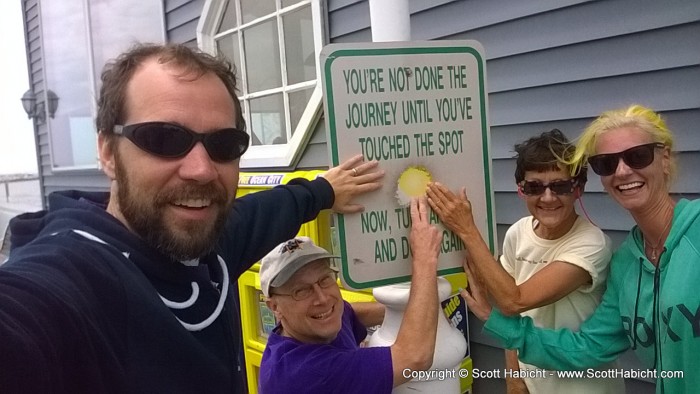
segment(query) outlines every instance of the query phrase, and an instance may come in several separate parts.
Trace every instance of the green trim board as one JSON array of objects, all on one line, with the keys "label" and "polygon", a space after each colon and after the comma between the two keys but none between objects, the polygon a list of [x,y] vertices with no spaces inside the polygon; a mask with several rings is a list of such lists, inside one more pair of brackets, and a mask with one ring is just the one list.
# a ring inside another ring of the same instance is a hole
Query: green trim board
[{"label": "green trim board", "polygon": [[[495,254],[495,230],[486,90],[485,62],[481,45],[474,41],[437,41],[433,42],[412,42],[333,44],[325,47],[321,53],[323,92],[331,164],[337,165],[354,154],[363,153],[366,160],[377,160],[387,173],[382,190],[360,198],[359,202],[366,207],[365,213],[336,216],[338,242],[342,260],[341,277],[348,288],[359,289],[410,281],[410,251],[408,245],[408,200],[427,179],[442,182],[455,191],[465,186],[474,208],[474,218],[491,251]],[[443,230],[443,244],[438,273],[444,275],[459,272],[465,251],[461,240],[442,226],[433,214],[430,219]]]}]

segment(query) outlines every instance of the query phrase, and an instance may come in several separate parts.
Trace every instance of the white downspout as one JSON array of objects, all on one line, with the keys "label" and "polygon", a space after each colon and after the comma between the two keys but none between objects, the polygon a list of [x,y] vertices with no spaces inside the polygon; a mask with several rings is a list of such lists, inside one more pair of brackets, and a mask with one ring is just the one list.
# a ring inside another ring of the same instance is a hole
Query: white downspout
[{"label": "white downspout", "polygon": [[[438,323],[435,350],[431,370],[450,371],[449,378],[441,380],[434,377],[422,380],[414,379],[394,388],[392,394],[437,393],[460,393],[460,382],[457,373],[461,361],[467,350],[467,344],[464,337],[460,331],[450,325],[444,315],[441,304],[438,313]],[[411,41],[411,34],[409,0],[369,0],[372,37],[373,42],[400,41]],[[381,287],[374,288],[373,294],[377,301],[385,305],[386,309],[385,318],[381,326],[370,338],[369,347],[384,346],[390,346],[395,342],[408,301],[411,283],[407,282]],[[440,302],[450,298],[451,284],[444,277],[438,277],[438,289]]]},{"label": "white downspout", "polygon": [[396,41],[411,41],[411,33],[409,4],[409,0],[369,0],[370,14],[372,37],[373,42]]}]

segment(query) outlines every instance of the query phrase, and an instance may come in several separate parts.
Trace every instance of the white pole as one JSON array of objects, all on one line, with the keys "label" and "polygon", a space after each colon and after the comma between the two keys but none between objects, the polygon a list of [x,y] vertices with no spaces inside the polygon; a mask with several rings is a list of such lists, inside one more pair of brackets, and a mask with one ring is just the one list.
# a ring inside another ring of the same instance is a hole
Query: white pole
[{"label": "white pole", "polygon": [[[460,381],[456,372],[465,353],[467,348],[466,340],[460,331],[450,325],[444,317],[444,313],[439,303],[439,312],[435,349],[431,370],[439,370],[452,371],[451,378],[442,380],[435,379],[421,380],[414,379],[395,388],[392,393],[396,394],[411,393],[460,393]],[[411,41],[411,36],[409,0],[369,0],[372,37],[373,42],[400,41]],[[377,301],[385,305],[386,309],[385,319],[380,327],[371,337],[369,341],[369,346],[389,346],[395,342],[408,301],[408,297],[411,282],[374,288],[373,293]],[[438,289],[441,301],[449,299],[451,291],[451,284],[444,278],[438,277]]]},{"label": "white pole", "polygon": [[370,13],[372,37],[373,42],[394,41],[411,41],[411,36],[410,16],[409,7],[409,0],[369,0]]}]

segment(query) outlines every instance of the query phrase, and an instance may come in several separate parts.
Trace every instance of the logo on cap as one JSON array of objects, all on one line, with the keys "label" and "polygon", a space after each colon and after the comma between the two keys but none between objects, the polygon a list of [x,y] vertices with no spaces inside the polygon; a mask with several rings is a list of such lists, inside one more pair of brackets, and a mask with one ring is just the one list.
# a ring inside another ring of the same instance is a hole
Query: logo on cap
[{"label": "logo on cap", "polygon": [[279,254],[280,252],[282,254],[286,252],[293,253],[295,250],[304,248],[303,247],[303,240],[298,239],[294,238],[294,239],[289,240],[285,243],[282,246],[279,250]]}]

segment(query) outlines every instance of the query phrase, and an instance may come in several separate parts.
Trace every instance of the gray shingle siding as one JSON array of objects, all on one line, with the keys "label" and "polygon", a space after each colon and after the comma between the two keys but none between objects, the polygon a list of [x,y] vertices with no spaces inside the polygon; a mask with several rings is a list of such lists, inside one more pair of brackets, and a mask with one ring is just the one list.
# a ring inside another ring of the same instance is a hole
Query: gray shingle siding
[{"label": "gray shingle siding", "polygon": [[[676,136],[680,173],[671,191],[678,197],[700,198],[700,183],[694,170],[700,163],[700,133],[696,132],[700,116],[700,3],[691,0],[666,3],[647,0],[579,1],[481,1],[411,1],[412,39],[477,39],[486,51],[497,230],[500,244],[508,226],[528,212],[517,197],[513,176],[512,145],[530,136],[557,126],[573,139],[602,111],[635,103],[644,104],[662,112]],[[358,42],[371,40],[369,9],[367,1],[329,0],[329,27],[332,42]],[[622,242],[633,222],[627,213],[604,194],[598,177],[591,172],[584,203],[592,219],[606,231],[616,245]],[[480,334],[480,322],[471,319],[475,365],[480,368],[503,368],[503,351],[492,341]],[[475,392],[501,392],[504,388],[503,382],[483,380],[474,383]],[[654,392],[653,385],[642,381],[630,381],[627,388],[628,392]],[[625,356],[622,364],[628,367],[637,365],[634,357]]]}]

